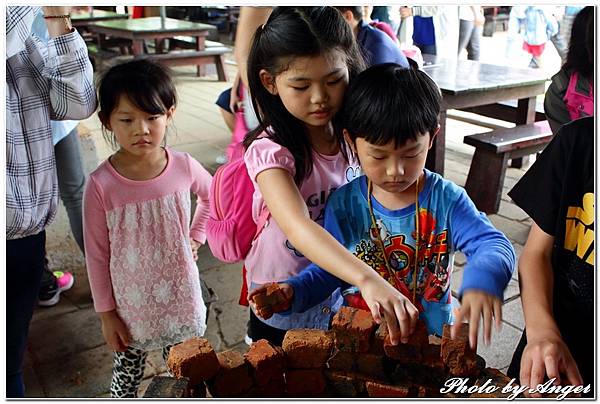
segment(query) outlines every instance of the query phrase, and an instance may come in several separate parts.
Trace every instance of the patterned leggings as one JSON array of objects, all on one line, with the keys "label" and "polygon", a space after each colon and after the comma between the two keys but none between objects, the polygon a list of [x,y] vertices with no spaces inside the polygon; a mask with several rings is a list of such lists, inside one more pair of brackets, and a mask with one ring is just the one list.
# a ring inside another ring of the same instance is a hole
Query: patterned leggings
[{"label": "patterned leggings", "polygon": [[[110,388],[111,398],[136,398],[138,394],[138,389],[144,373],[146,359],[149,352],[134,348],[130,348],[124,352],[114,352],[114,363],[113,374]],[[166,363],[168,357],[169,351],[172,345],[170,345],[162,349],[162,356]]]}]

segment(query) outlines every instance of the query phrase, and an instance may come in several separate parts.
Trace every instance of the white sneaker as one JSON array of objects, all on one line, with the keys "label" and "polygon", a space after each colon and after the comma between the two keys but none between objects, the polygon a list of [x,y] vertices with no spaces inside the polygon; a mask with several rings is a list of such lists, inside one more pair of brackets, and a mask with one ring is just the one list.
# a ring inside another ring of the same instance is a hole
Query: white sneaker
[{"label": "white sneaker", "polygon": [[226,154],[222,154],[216,157],[216,163],[219,164],[224,164],[228,162],[228,158]]}]

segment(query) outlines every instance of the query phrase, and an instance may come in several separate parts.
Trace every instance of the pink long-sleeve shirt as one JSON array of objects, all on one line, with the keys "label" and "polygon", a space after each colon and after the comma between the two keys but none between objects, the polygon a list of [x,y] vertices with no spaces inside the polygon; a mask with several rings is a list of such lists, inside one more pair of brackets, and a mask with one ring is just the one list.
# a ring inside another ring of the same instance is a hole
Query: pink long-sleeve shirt
[{"label": "pink long-sleeve shirt", "polygon": [[[209,195],[212,176],[188,154],[166,148],[168,160],[165,170],[157,177],[144,181],[131,180],[120,175],[107,159],[90,176],[85,190],[83,205],[86,264],[96,312],[116,310],[132,335],[132,346],[141,349],[154,349],[181,341],[192,336],[203,335],[205,330],[206,310],[202,297],[198,270],[191,253],[190,237],[202,243],[206,240],[205,225],[209,212]],[[190,190],[198,196],[196,210],[190,226],[191,207]]]}]

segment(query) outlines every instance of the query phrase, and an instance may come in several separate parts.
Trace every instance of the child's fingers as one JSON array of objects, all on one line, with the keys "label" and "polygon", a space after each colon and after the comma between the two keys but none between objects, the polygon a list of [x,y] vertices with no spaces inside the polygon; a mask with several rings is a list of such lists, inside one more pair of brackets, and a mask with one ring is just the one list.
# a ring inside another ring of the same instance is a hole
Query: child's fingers
[{"label": "child's fingers", "polygon": [[494,311],[494,315],[497,333],[501,330],[502,318],[502,302],[498,299],[494,299],[493,304]]},{"label": "child's fingers", "polygon": [[484,304],[482,308],[483,321],[484,341],[485,345],[489,346],[491,341],[491,331],[493,319],[493,305],[491,308],[489,304]]},{"label": "child's fingers", "polygon": [[408,302],[407,312],[408,312],[410,319],[410,334],[411,336],[414,331],[419,317],[419,312],[418,310],[412,303]]},{"label": "child's fingers", "polygon": [[451,328],[451,339],[455,339],[458,334],[459,333],[463,323],[463,319],[467,314],[468,316],[468,305],[465,304],[455,311],[455,317],[453,326]]},{"label": "child's fingers", "polygon": [[531,377],[531,370],[533,362],[531,357],[528,355],[523,355],[521,362],[521,366],[520,373],[519,377],[521,386],[526,386],[531,387],[530,381]]},{"label": "child's fingers", "polygon": [[397,345],[401,336],[399,327],[398,318],[394,311],[388,312],[384,307],[384,315],[387,325],[390,338],[391,345]]},{"label": "child's fingers", "polygon": [[583,385],[583,380],[577,367],[575,363],[570,354],[563,354],[563,358],[560,360],[563,364],[563,372],[566,376],[566,384],[577,386]]},{"label": "child's fingers", "polygon": [[400,339],[402,343],[407,343],[409,338],[411,326],[411,319],[408,314],[404,304],[398,304],[394,306],[396,318],[398,319],[398,323],[400,328]]},{"label": "child's fingers", "polygon": [[382,319],[381,316],[381,307],[379,303],[380,302],[376,302],[372,305],[369,305],[372,317],[377,324],[381,324]]},{"label": "child's fingers", "polygon": [[545,355],[544,360],[545,370],[549,380],[550,379],[555,378],[554,385],[560,385],[560,373],[559,373],[557,357],[553,355]]},{"label": "child's fingers", "polygon": [[471,308],[469,318],[469,344],[472,350],[476,351],[477,343],[477,338],[481,314],[481,309],[477,309]]}]

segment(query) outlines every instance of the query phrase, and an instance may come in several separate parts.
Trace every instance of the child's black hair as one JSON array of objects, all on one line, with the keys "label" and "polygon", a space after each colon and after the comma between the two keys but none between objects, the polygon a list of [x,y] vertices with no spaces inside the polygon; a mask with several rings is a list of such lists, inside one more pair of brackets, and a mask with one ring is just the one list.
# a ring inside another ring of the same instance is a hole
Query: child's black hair
[{"label": "child's black hair", "polygon": [[[146,59],[139,59],[115,65],[106,71],[98,83],[98,102],[99,108],[98,115],[103,127],[107,129],[110,116],[115,109],[122,95],[126,96],[131,103],[141,110],[151,114],[165,114],[169,109],[177,104],[176,88],[168,68]],[[109,137],[105,134],[108,142],[115,146],[115,139]]]},{"label": "child's black hair", "polygon": [[434,134],[438,126],[441,100],[441,94],[437,85],[425,72],[418,70],[413,62],[408,70],[394,63],[387,63],[373,66],[364,71],[353,80],[346,91],[344,105],[341,113],[342,117],[342,126],[346,129],[353,145],[358,137],[364,138],[369,144],[384,145],[394,140],[396,147],[404,145],[408,139],[416,140],[419,135],[427,133]]},{"label": "child's black hair", "polygon": [[333,50],[339,50],[344,54],[351,79],[364,68],[364,63],[351,29],[338,10],[332,7],[275,7],[266,24],[258,28],[254,36],[248,60],[248,77],[252,102],[259,119],[259,126],[247,135],[243,143],[246,148],[263,132],[270,127],[269,136],[273,141],[288,149],[294,157],[296,172],[294,180],[299,185],[312,170],[312,149],[307,137],[305,124],[290,113],[283,104],[279,95],[273,95],[265,89],[261,82],[259,73],[263,68],[275,77],[287,69],[293,57],[308,57],[321,55]]},{"label": "child's black hair", "polygon": [[565,69],[577,72],[587,78],[593,80],[594,64],[594,42],[595,38],[594,21],[594,6],[586,6],[576,16],[573,22],[568,52],[564,66]]}]

